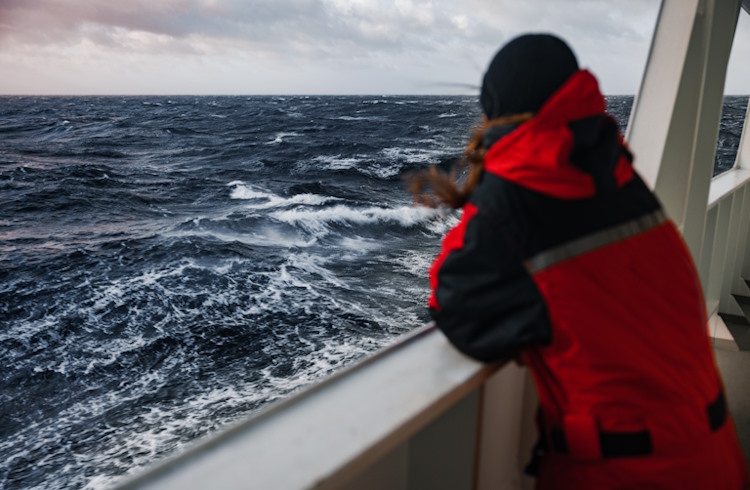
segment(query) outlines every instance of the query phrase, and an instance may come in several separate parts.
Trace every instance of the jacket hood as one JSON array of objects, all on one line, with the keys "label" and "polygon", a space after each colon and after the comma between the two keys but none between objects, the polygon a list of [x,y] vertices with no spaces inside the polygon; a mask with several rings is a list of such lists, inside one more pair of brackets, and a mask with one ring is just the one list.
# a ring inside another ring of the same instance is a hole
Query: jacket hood
[{"label": "jacket hood", "polygon": [[562,39],[550,34],[526,34],[513,39],[502,47],[493,58],[483,78],[480,101],[484,113],[490,120],[504,115],[537,112],[553,93],[557,91],[579,67],[574,54],[570,48]]},{"label": "jacket hood", "polygon": [[502,178],[532,190],[563,199],[570,199],[590,197],[607,187],[621,187],[633,177],[632,157],[626,147],[615,120],[605,113],[607,103],[600,91],[596,78],[587,70],[579,70],[572,75],[545,103],[534,118],[522,124],[492,145],[485,158],[485,170]]}]

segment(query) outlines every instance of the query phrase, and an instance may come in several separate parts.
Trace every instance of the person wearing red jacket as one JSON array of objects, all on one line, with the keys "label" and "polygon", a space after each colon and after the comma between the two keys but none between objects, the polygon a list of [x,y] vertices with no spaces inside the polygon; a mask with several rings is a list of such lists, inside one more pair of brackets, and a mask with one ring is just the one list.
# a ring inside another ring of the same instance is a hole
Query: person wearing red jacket
[{"label": "person wearing red jacket", "polygon": [[[442,250],[430,270],[431,295],[427,306],[437,325],[458,349],[477,360],[493,363],[519,357],[530,368],[539,396],[538,489],[743,489],[749,485],[746,465],[726,403],[723,386],[708,336],[705,304],[695,266],[677,228],[633,168],[632,158],[591,72],[580,69],[570,48],[556,36],[537,34],[518,37],[499,50],[484,76],[480,102],[486,119],[467,147],[468,175],[462,188],[450,177],[432,171],[412,178],[412,191],[419,202],[463,209],[460,222],[445,235]],[[435,195],[423,192],[430,185]]]}]

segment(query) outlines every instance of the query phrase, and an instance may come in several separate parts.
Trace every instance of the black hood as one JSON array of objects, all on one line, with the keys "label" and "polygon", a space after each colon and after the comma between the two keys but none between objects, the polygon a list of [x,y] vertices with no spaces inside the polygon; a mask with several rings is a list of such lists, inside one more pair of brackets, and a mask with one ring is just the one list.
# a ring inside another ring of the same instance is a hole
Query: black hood
[{"label": "black hood", "polygon": [[514,39],[501,48],[493,59],[484,75],[480,101],[485,115],[490,120],[505,115],[529,112],[537,112],[548,98],[562,86],[572,74],[578,70],[578,64],[574,54],[563,40],[548,34],[527,34]]}]

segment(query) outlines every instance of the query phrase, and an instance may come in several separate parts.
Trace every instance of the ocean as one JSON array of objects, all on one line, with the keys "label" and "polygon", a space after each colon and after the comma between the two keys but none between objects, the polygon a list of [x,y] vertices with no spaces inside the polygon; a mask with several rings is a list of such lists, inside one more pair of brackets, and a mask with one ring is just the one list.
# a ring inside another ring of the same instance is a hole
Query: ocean
[{"label": "ocean", "polygon": [[[441,235],[457,220],[456,214],[413,207],[402,178],[406,173],[436,164],[445,170],[455,163],[480,114],[476,96],[381,96],[192,97],[0,97],[0,366],[0,489],[106,488],[147,465],[391,342],[396,337],[426,322],[427,270],[438,249]],[[748,97],[726,97],[714,173],[733,166]],[[608,97],[609,110],[624,126],[628,118],[632,97]]]}]

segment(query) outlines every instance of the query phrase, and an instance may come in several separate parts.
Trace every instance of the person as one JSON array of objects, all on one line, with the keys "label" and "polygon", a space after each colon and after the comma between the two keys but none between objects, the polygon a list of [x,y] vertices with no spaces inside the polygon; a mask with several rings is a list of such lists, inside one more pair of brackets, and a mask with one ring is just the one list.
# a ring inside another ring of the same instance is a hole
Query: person
[{"label": "person", "polygon": [[497,362],[518,358],[530,369],[539,397],[538,423],[540,435],[537,488],[568,489],[739,489],[749,487],[747,469],[726,402],[721,379],[707,333],[707,315],[696,268],[676,226],[668,219],[656,198],[633,169],[633,159],[592,73],[579,67],[575,56],[563,40],[548,34],[527,34],[510,41],[495,55],[483,79],[480,100],[485,119],[466,147],[468,170],[462,184],[434,169],[412,177],[411,190],[420,204],[462,208],[461,221],[444,236],[441,251],[430,270],[429,311],[438,326],[459,351],[484,362]]}]

